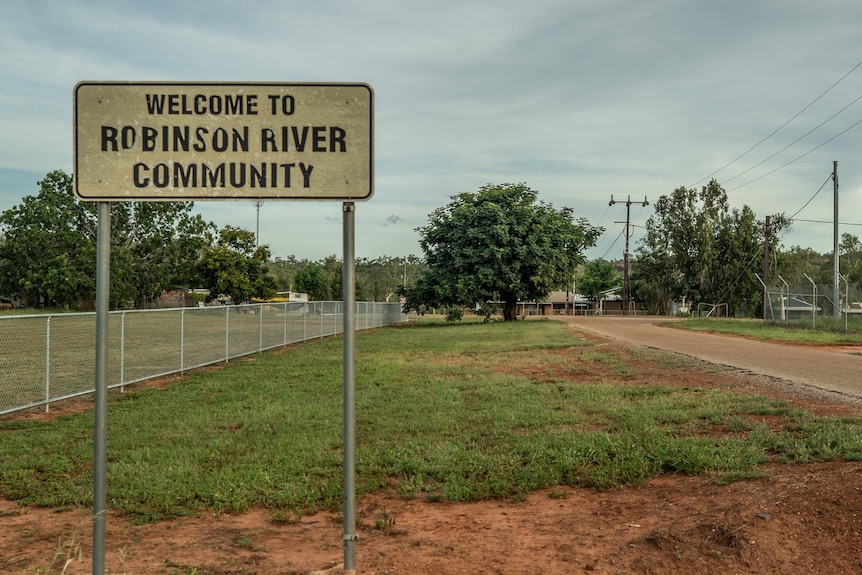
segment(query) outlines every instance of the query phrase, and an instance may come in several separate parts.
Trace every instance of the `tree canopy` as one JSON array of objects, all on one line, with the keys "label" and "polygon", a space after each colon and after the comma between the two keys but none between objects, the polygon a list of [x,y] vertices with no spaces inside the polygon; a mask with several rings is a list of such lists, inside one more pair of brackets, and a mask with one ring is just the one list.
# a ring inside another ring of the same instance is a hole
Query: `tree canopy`
[{"label": "tree canopy", "polygon": [[164,289],[197,287],[200,281],[195,268],[202,251],[214,241],[215,225],[192,213],[193,202],[116,202],[111,204],[111,256],[112,262],[111,299],[117,306],[126,307],[143,304],[147,299],[158,297]]},{"label": "tree canopy", "polygon": [[591,226],[583,217],[573,221],[573,209],[567,208],[557,209],[538,200],[538,193],[523,184],[489,184],[472,193],[463,193],[453,197],[449,204],[431,212],[428,225],[418,228],[421,247],[426,257],[427,271],[406,293],[405,309],[421,311],[430,307],[454,307],[502,304],[504,320],[517,320],[517,301],[537,301],[546,298],[551,291],[569,283],[573,278],[577,266],[585,261],[583,250],[594,245],[602,229]]},{"label": "tree canopy", "polygon": [[92,205],[77,202],[72,193],[72,178],[61,171],[53,171],[39,182],[40,190],[37,196],[25,196],[21,203],[0,214],[3,237],[0,243],[0,292],[37,304],[42,301],[70,307],[76,300],[92,298],[95,294],[95,240],[96,218]]},{"label": "tree canopy", "polygon": [[414,281],[424,268],[422,261],[414,255],[406,257],[395,257],[383,256],[373,259],[361,258],[356,261],[356,268],[357,284],[362,286],[363,293],[373,301],[383,301],[388,302],[408,283]]},{"label": "tree canopy", "polygon": [[621,285],[623,277],[617,272],[613,263],[600,259],[587,262],[577,280],[577,288],[579,293],[588,297],[597,299],[601,297],[602,292]]},{"label": "tree canopy", "polygon": [[[38,195],[24,197],[21,203],[0,214],[0,227],[3,235],[0,241],[0,292],[20,297],[33,305],[43,304],[64,307],[85,306],[95,298],[96,236],[97,221],[95,204],[77,201],[73,193],[71,176],[55,170],[39,182],[40,189]],[[150,203],[117,202],[111,204],[111,275],[110,298],[112,307],[130,307],[160,294],[163,289],[190,285],[194,280],[195,264],[203,246],[211,242],[213,226],[197,215],[192,215],[193,203],[154,202]]]},{"label": "tree canopy", "polygon": [[[761,301],[763,288],[755,275],[762,269],[764,241],[762,227],[749,207],[730,210],[725,190],[713,179],[699,190],[682,187],[654,202],[654,213],[647,222],[645,236],[638,248],[632,265],[635,290],[638,296],[648,302],[652,311],[661,314],[668,313],[672,299],[684,296],[693,303],[727,303],[731,315],[753,315]],[[781,214],[772,218],[772,230],[776,233],[787,226],[787,220]],[[778,247],[777,233],[770,236],[770,250]]]},{"label": "tree canopy", "polygon": [[[169,289],[197,287],[208,288],[215,294],[226,293],[239,302],[249,298],[274,295],[274,280],[263,267],[269,256],[268,247],[255,248],[254,233],[236,228],[222,229],[215,244],[215,225],[192,213],[194,204],[190,202],[111,202],[111,245],[110,304],[111,308],[145,307],[148,301]],[[0,214],[0,294],[20,297],[28,306],[45,305],[64,308],[92,307],[95,297],[96,244],[97,222],[95,203],[78,201],[74,195],[71,176],[55,170],[39,182],[40,190],[36,196],[25,196],[20,204]]]},{"label": "tree canopy", "polygon": [[323,301],[331,299],[331,283],[326,274],[322,265],[315,263],[309,263],[297,271],[295,277],[295,284],[297,291],[306,293],[311,300],[316,301]]},{"label": "tree canopy", "polygon": [[228,296],[235,303],[242,303],[251,298],[269,299],[276,294],[275,278],[268,271],[265,264],[270,258],[269,248],[265,245],[255,247],[255,236],[253,232],[232,226],[226,226],[219,231],[219,237],[215,246],[204,246],[198,268],[198,272],[202,281],[210,290],[209,300],[223,295]]}]

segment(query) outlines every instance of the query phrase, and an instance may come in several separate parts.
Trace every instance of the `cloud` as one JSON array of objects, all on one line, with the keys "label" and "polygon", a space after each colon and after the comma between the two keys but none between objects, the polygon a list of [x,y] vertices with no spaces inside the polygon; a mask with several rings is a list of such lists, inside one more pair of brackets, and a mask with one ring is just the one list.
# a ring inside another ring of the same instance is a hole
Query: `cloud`
[{"label": "cloud", "polygon": [[[0,212],[39,190],[35,183],[53,169],[72,169],[72,92],[76,82],[107,80],[153,81],[368,82],[374,89],[374,197],[356,205],[358,249],[371,258],[398,248],[403,255],[420,253],[416,228],[455,194],[474,191],[484,184],[525,181],[546,203],[567,207],[608,231],[588,257],[619,257],[625,206],[607,206],[611,195],[656,198],[714,173],[725,186],[732,209],[747,205],[760,217],[780,211],[793,213],[809,200],[838,160],[841,177],[841,221],[862,221],[862,125],[815,149],[862,118],[858,103],[800,143],[793,142],[862,94],[862,66],[774,136],[724,170],[716,171],[771,133],[860,61],[847,47],[862,45],[862,4],[854,0],[830,0],[825,3],[785,3],[732,0],[716,3],[675,0],[608,0],[600,2],[485,0],[443,0],[404,12],[396,0],[337,0],[331,3],[290,3],[256,0],[256,11],[226,0],[100,2],[97,10],[83,0],[8,0],[0,32],[0,110]],[[342,221],[340,202],[271,202],[260,211],[260,235],[276,255],[320,259],[340,249],[341,237],[333,228]],[[201,202],[195,207],[216,224],[258,228],[257,213],[250,202]],[[831,225],[798,224],[784,243],[831,250]],[[798,217],[812,220],[832,219],[831,194],[820,194]],[[743,187],[736,186],[763,175],[810,150],[800,161]],[[642,227],[653,209],[632,210],[632,223]],[[633,250],[643,229],[634,227]],[[319,42],[319,30],[327,30],[327,42]]]}]

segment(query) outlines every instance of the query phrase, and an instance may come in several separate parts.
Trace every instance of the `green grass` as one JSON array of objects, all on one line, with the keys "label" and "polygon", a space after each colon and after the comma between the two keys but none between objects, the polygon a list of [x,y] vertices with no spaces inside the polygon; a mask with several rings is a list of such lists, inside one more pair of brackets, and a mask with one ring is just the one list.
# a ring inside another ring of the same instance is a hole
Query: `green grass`
[{"label": "green grass", "polygon": [[[404,497],[438,501],[467,501],[521,496],[540,488],[561,486],[608,487],[639,484],[662,473],[711,474],[723,482],[760,476],[759,465],[768,461],[791,462],[862,458],[862,424],[852,418],[819,418],[772,399],[737,392],[644,383],[643,373],[670,383],[700,365],[657,353],[610,352],[571,336],[563,324],[551,321],[449,324],[424,319],[401,327],[357,334],[357,493],[394,488]],[[340,506],[342,494],[342,350],[340,337],[232,363],[226,370],[194,374],[172,387],[112,396],[108,418],[108,506],[141,521],[202,512],[233,512],[263,505],[280,517]],[[23,504],[56,507],[92,505],[92,412],[44,421],[0,418],[0,494]]]},{"label": "green grass", "polygon": [[818,320],[819,328],[811,328],[810,320],[806,322],[796,322],[784,325],[748,319],[688,319],[677,322],[666,322],[668,326],[684,329],[733,334],[759,340],[810,345],[847,345],[862,344],[862,330],[855,321],[856,329],[844,330],[843,319],[840,326],[831,317]]},{"label": "green grass", "polygon": [[[297,341],[335,332],[339,316],[304,315],[301,309],[289,309],[285,314],[280,307],[263,306],[255,315],[240,313],[238,308],[224,307],[174,309],[158,311],[112,313],[109,318],[108,357],[108,385],[118,385],[208,364],[282,344],[286,341]],[[0,412],[78,393],[92,389],[95,373],[95,314],[70,314],[0,317],[0,337],[5,353],[0,358]],[[357,325],[362,326],[365,319],[361,314]]]}]

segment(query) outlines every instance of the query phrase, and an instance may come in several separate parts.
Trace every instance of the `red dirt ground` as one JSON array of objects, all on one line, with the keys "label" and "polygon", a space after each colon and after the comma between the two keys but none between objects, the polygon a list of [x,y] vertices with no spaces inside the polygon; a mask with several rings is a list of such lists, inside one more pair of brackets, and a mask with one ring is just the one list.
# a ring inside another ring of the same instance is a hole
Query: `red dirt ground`
[{"label": "red dirt ground", "polygon": [[[535,493],[524,500],[461,504],[403,500],[394,493],[378,493],[358,500],[359,530],[356,557],[358,574],[558,574],[581,573],[614,574],[821,574],[862,573],[862,462],[836,462],[801,465],[769,465],[764,468],[771,476],[718,486],[711,476],[665,475],[639,487],[600,492],[584,489],[556,488]],[[237,515],[205,515],[141,525],[111,514],[107,522],[107,572],[113,574],[166,574],[189,575],[343,573],[340,517],[325,513],[279,522],[264,510]],[[24,507],[0,499],[0,573],[78,574],[91,572],[92,525],[88,510],[55,510]],[[862,415],[861,407],[810,397],[791,396],[768,381],[728,372],[704,374],[684,370],[671,376],[649,364],[635,382],[727,387],[787,399],[821,415]],[[52,412],[83,408],[74,404]],[[603,340],[605,346],[619,345]]]}]

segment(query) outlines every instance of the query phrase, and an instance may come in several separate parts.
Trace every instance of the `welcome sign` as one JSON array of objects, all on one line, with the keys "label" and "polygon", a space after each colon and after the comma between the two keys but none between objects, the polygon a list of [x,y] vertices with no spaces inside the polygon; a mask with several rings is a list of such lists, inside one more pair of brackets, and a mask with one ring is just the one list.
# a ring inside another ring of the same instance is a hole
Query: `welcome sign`
[{"label": "welcome sign", "polygon": [[366,84],[163,83],[81,82],[74,89],[74,166],[75,192],[80,199],[96,201],[238,199],[368,200],[373,193],[373,90]]}]

